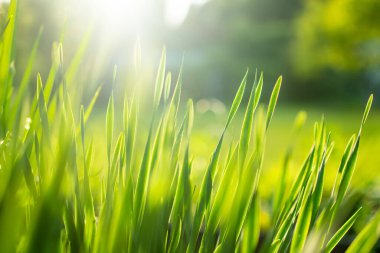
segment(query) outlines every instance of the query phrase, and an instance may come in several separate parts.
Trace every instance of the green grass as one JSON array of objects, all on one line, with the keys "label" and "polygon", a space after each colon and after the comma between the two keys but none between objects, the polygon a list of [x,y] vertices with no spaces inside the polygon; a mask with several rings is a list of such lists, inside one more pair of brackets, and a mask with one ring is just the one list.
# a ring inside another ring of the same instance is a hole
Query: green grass
[{"label": "green grass", "polygon": [[[335,145],[328,163],[326,167],[327,173],[330,177],[326,178],[326,190],[331,190],[335,174],[334,173],[340,162],[341,156],[344,151],[345,143],[359,125],[362,116],[362,112],[352,108],[348,109],[337,106],[333,108],[307,105],[303,105],[285,104],[280,98],[279,105],[276,111],[267,140],[267,148],[264,160],[262,180],[264,188],[262,193],[266,195],[270,193],[270,189],[275,186],[279,175],[273,175],[282,165],[286,148],[292,144],[293,154],[290,165],[290,173],[294,176],[312,144],[313,123],[317,121],[324,115],[327,127],[331,130]],[[379,147],[380,149],[380,137],[378,130],[380,116],[378,111],[372,110],[367,121],[360,150],[361,155],[359,155],[357,163],[357,170],[352,182],[355,189],[362,189],[364,192],[368,186],[375,185],[379,182],[379,168],[373,165],[380,163],[380,157],[376,155]],[[194,145],[200,147],[193,151],[195,157],[194,162],[196,167],[203,165],[207,156],[212,150],[212,145],[217,142],[218,135],[222,126],[225,115],[217,115],[211,112],[198,113],[194,122],[194,128],[192,138]],[[301,117],[305,117],[305,122],[298,134],[294,134],[293,128],[294,122],[300,112]],[[239,123],[231,126],[231,138],[235,138]],[[104,120],[94,114],[94,123]],[[237,123],[242,119],[243,113],[237,114]]]},{"label": "green grass", "polygon": [[[361,217],[364,222],[363,229],[349,245],[348,252],[368,252],[374,247],[379,235],[380,212],[374,210],[363,217],[361,209],[352,204],[354,200],[349,193],[354,172],[362,133],[372,102],[372,95],[368,100],[361,122],[355,134],[350,138],[335,172],[333,187],[326,190],[326,167],[335,145],[323,117],[314,127],[307,153],[294,175],[289,168],[297,143],[293,138],[282,152],[284,162],[277,170],[268,172],[279,179],[272,192],[270,200],[262,195],[264,154],[267,150],[272,124],[276,117],[275,109],[282,82],[281,75],[275,84],[267,105],[260,102],[264,76],[256,74],[254,84],[247,83],[248,70],[244,76],[220,129],[216,129],[217,139],[202,166],[195,166],[201,140],[208,142],[207,131],[204,137],[192,138],[195,113],[192,100],[188,100],[186,106],[180,101],[182,82],[180,73],[172,88],[172,75],[166,71],[166,57],[164,51],[158,68],[151,109],[145,110],[140,102],[150,96],[134,91],[125,91],[125,95],[111,93],[107,106],[96,115],[102,118],[101,126],[90,117],[100,91],[94,92],[92,100],[84,105],[75,85],[75,75],[85,46],[80,46],[76,57],[65,67],[62,44],[54,47],[56,57],[48,77],[36,76],[36,93],[28,92],[26,85],[30,82],[35,56],[35,49],[31,53],[28,68],[20,85],[13,83],[12,65],[17,1],[11,1],[7,24],[1,36],[0,51],[0,235],[0,252],[7,252],[254,252],[329,252],[335,248]],[[295,122],[294,136],[298,135],[304,120],[302,114]],[[241,104],[244,94],[250,94],[247,106]],[[117,84],[117,68],[115,67],[112,88]],[[351,206],[355,212],[341,214]],[[38,48],[39,34],[34,47]]]}]

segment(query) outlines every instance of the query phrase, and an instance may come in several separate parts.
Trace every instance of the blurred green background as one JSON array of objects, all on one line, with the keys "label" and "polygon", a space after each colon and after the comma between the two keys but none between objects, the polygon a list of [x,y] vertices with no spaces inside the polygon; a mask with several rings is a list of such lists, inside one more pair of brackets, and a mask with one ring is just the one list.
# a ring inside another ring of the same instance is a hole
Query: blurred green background
[{"label": "blurred green background", "polygon": [[[299,139],[294,160],[294,168],[298,168],[310,146],[314,122],[324,115],[336,145],[330,164],[331,171],[335,171],[346,142],[359,126],[362,110],[370,93],[374,93],[375,103],[364,132],[357,172],[354,182],[357,186],[366,186],[379,180],[380,118],[378,98],[380,90],[380,1],[376,0],[223,0],[109,0],[20,0],[16,37],[16,84],[19,83],[35,38],[42,27],[43,31],[34,73],[41,72],[42,77],[46,79],[52,60],[52,46],[54,42],[63,42],[65,59],[72,59],[77,54],[83,55],[76,81],[78,92],[91,96],[98,85],[103,84],[98,107],[104,109],[111,87],[113,66],[118,65],[118,77],[116,90],[123,86],[133,87],[137,86],[146,93],[146,103],[150,103],[154,78],[162,48],[166,47],[168,68],[176,78],[183,60],[184,96],[194,98],[197,112],[194,140],[195,144],[195,167],[202,168],[217,140],[229,106],[247,66],[251,70],[250,80],[252,84],[255,70],[264,71],[264,97],[268,98],[276,78],[282,73],[284,79],[278,107],[268,140],[264,177],[267,187],[275,182],[276,168],[281,164],[286,146],[292,141],[290,131],[294,118],[299,110],[307,110],[309,117]],[[141,61],[139,73],[144,73],[138,83],[134,81],[136,40],[141,46]],[[7,1],[3,1],[0,14],[6,16]],[[99,129],[93,131],[104,131],[103,120],[94,117],[94,121],[99,120]],[[31,82],[30,89],[35,90],[35,85]]]},{"label": "blurred green background", "polygon": [[26,63],[26,57],[20,58],[29,52],[40,28],[44,28],[39,60],[38,71],[43,73],[48,71],[52,41],[63,40],[65,53],[69,59],[78,47],[86,32],[91,31],[84,69],[96,69],[97,76],[92,76],[93,81],[106,82],[111,78],[112,66],[116,63],[126,76],[127,71],[133,62],[133,46],[138,36],[142,46],[142,63],[147,72],[154,72],[162,47],[166,44],[169,68],[176,72],[184,56],[186,95],[198,99],[205,97],[215,97],[224,102],[231,98],[238,82],[247,67],[264,71],[266,80],[273,84],[278,74],[283,74],[285,83],[282,96],[290,101],[315,102],[333,101],[351,105],[364,100],[370,92],[379,93],[380,86],[380,2],[376,0],[357,1],[353,0],[238,0],[234,1],[222,0],[128,0],[124,1],[118,0],[39,0],[27,1],[20,1],[18,29],[17,60],[18,68],[23,69]]}]

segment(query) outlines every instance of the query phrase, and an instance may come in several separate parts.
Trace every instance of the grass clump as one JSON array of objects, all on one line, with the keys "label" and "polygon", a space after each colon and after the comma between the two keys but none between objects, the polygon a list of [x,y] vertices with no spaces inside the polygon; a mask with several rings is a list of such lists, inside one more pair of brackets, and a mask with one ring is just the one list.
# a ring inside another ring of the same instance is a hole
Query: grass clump
[{"label": "grass clump", "polygon": [[[76,58],[65,73],[61,45],[56,47],[56,58],[45,85],[39,73],[36,79],[36,93],[31,97],[25,86],[29,82],[40,35],[36,41],[23,80],[18,87],[14,86],[12,67],[12,48],[17,2],[12,0],[9,10],[7,25],[1,36],[0,53],[0,80],[1,84],[0,103],[0,252],[200,252],[331,252],[354,224],[360,214],[360,208],[337,228],[337,217],[348,190],[354,172],[362,130],[372,104],[372,95],[368,101],[358,133],[349,140],[338,169],[334,187],[330,196],[323,198],[325,167],[334,146],[323,120],[315,124],[313,144],[298,174],[290,184],[282,177],[271,212],[271,225],[269,231],[261,231],[262,202],[258,188],[268,131],[275,109],[282,82],[281,75],[275,84],[266,110],[259,105],[263,84],[263,74],[257,75],[251,89],[242,124],[239,139],[226,143],[225,137],[246,93],[248,72],[244,76],[233,101],[222,133],[206,167],[200,183],[191,178],[193,162],[191,136],[194,115],[193,102],[189,99],[184,115],[179,112],[182,82],[180,73],[171,94],[171,74],[165,71],[165,51],[160,61],[154,92],[154,101],[145,144],[138,143],[136,136],[145,132],[139,127],[142,116],[138,110],[138,96],[125,95],[121,112],[117,110],[113,94],[110,95],[105,117],[106,153],[95,154],[96,136],[90,137],[87,131],[90,115],[99,94],[99,88],[87,106],[81,104],[81,99],[70,95],[75,91],[71,84]],[[370,252],[379,235],[380,212],[378,212],[359,234],[349,247],[348,252]],[[104,158],[106,166],[97,176],[91,175]],[[122,118],[122,131],[115,132],[115,118]],[[137,145],[144,145],[142,155],[137,154]],[[287,160],[291,155],[291,147],[287,152]],[[286,175],[286,165],[280,173]],[[115,67],[114,83],[117,71]]]}]

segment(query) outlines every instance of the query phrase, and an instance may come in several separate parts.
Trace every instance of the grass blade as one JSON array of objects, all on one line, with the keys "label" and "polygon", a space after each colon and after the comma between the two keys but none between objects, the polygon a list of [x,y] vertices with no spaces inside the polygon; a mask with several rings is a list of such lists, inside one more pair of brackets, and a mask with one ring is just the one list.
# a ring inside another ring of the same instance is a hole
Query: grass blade
[{"label": "grass blade", "polygon": [[245,74],[233,101],[231,108],[229,112],[226,124],[224,129],[226,130],[234,117],[239,107],[244,94],[245,89],[247,80],[248,73],[248,69]]},{"label": "grass blade", "polygon": [[266,129],[268,129],[270,122],[272,118],[277,101],[281,86],[282,80],[282,76],[280,76],[277,80],[272,92],[269,104],[268,109],[266,120]]},{"label": "grass blade", "polygon": [[311,198],[308,198],[306,202],[301,208],[294,232],[294,237],[291,243],[290,253],[302,252],[303,247],[308,233],[311,219],[312,211],[312,203]]},{"label": "grass blade", "polygon": [[373,247],[378,239],[380,235],[380,229],[379,231],[380,221],[380,212],[377,212],[377,213],[371,221],[364,227],[351,244],[347,250],[346,253],[354,253],[358,252],[363,253],[370,252]]},{"label": "grass blade", "polygon": [[106,130],[107,150],[107,157],[109,165],[110,165],[111,161],[111,148],[113,136],[113,131],[114,125],[113,127],[114,121],[114,105],[113,94],[111,94],[108,104],[107,108],[106,119]]},{"label": "grass blade", "polygon": [[157,110],[158,106],[159,106],[162,94],[164,83],[165,76],[166,56],[166,49],[164,48],[162,52],[160,63],[158,69],[155,86],[154,97],[153,105],[154,111]]},{"label": "grass blade", "polygon": [[350,218],[350,219],[345,222],[342,226],[332,237],[327,244],[327,245],[324,251],[326,253],[330,253],[339,242],[345,235],[355,222],[359,215],[361,210],[361,208],[359,208]]}]

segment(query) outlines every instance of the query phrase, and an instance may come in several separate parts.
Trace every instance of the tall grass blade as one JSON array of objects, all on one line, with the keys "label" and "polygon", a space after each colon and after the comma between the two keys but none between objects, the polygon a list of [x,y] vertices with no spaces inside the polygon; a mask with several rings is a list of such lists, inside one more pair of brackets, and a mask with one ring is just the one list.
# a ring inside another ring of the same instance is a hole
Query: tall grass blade
[{"label": "tall grass blade", "polygon": [[102,88],[102,86],[99,86],[96,91],[89,104],[87,107],[87,108],[84,115],[84,122],[87,122],[89,117],[90,116],[94,106],[98,98],[100,92]]},{"label": "tall grass blade", "polygon": [[230,109],[225,127],[226,130],[234,117],[239,107],[244,94],[245,89],[247,80],[248,73],[248,69],[245,74],[237,92],[234,99]]},{"label": "tall grass blade", "polygon": [[164,48],[162,52],[160,63],[158,69],[155,86],[154,96],[153,107],[154,105],[154,110],[157,110],[158,106],[159,106],[162,94],[164,83],[165,76],[166,56],[166,49]]},{"label": "tall grass blade", "polygon": [[14,103],[12,115],[20,115],[21,105],[21,101],[25,99],[27,88],[29,83],[37,53],[37,51],[40,41],[43,29],[41,28],[35,41],[30,55],[28,61],[27,66],[22,78],[17,95],[15,99],[15,103]]},{"label": "tall grass blade", "polygon": [[111,161],[111,148],[113,136],[113,131],[114,125],[113,127],[114,121],[114,105],[113,94],[111,94],[108,104],[107,108],[106,119],[106,130],[107,150],[107,157],[109,165],[110,165]]},{"label": "tall grass blade", "polygon": [[282,80],[282,76],[280,76],[277,80],[272,92],[270,100],[268,107],[268,110],[266,120],[266,129],[268,129],[270,122],[273,116],[274,111],[277,101],[281,86]]},{"label": "tall grass blade", "polygon": [[342,226],[332,237],[329,241],[326,246],[326,249],[323,251],[326,253],[330,253],[339,242],[346,234],[351,227],[352,227],[359,215],[361,210],[361,208],[359,208],[350,218],[350,219],[345,222]]},{"label": "tall grass blade", "polygon": [[312,214],[313,203],[311,198],[308,198],[305,203],[301,208],[297,222],[294,231],[294,237],[291,243],[290,253],[302,252],[303,247],[308,233]]},{"label": "tall grass blade", "polygon": [[346,252],[349,253],[353,253],[358,252],[362,253],[371,252],[372,249],[378,239],[380,235],[380,229],[379,231],[380,221],[380,212],[377,212],[373,218],[361,231],[350,245]]},{"label": "tall grass blade", "polygon": [[239,166],[242,167],[245,159],[248,148],[251,135],[253,120],[254,114],[258,104],[260,97],[262,88],[263,80],[262,73],[257,87],[255,87],[256,83],[256,81],[254,84],[252,88],[248,104],[245,113],[243,121],[242,126],[239,144]]}]

